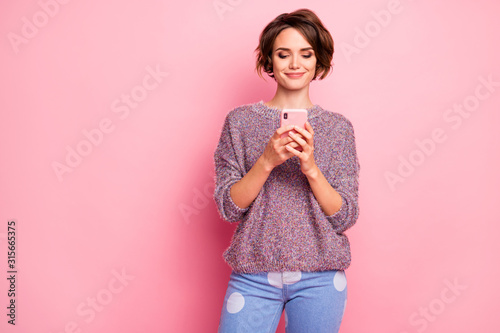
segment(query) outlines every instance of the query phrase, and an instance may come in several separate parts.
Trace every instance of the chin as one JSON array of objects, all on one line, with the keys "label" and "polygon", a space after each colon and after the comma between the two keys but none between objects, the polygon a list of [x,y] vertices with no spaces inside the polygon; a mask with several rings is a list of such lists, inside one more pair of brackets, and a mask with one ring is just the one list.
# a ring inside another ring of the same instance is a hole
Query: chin
[{"label": "chin", "polygon": [[286,89],[290,91],[299,91],[303,89],[307,88],[307,86],[294,87],[286,86],[285,87]]},{"label": "chin", "polygon": [[301,81],[300,85],[297,81],[297,83],[293,82],[292,83],[288,82],[284,82],[284,84],[282,84],[283,87],[288,89],[289,90],[301,90],[305,88],[309,85],[309,81],[308,83],[302,83]]}]

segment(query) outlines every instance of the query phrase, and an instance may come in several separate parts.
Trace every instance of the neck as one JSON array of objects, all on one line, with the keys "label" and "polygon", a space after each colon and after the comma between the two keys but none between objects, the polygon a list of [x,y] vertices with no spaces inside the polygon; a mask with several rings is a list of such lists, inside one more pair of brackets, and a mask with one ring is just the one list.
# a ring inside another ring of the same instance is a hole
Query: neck
[{"label": "neck", "polygon": [[309,85],[300,90],[288,90],[279,85],[274,96],[270,101],[265,103],[266,105],[283,109],[287,108],[292,109],[300,109],[309,108],[314,105],[311,101],[309,97]]}]

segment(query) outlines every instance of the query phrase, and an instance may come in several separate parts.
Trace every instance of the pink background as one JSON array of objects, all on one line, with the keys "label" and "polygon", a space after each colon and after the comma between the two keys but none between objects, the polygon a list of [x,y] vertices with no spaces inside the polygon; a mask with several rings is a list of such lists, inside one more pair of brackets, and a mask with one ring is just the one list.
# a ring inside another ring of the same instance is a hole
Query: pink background
[{"label": "pink background", "polygon": [[[341,332],[399,333],[428,332],[498,332],[499,268],[500,130],[500,83],[485,85],[482,81],[500,82],[499,3],[492,0],[468,1],[248,1],[238,0],[196,1],[79,1],[21,0],[2,3],[0,13],[1,57],[0,132],[0,331],[5,332],[216,332],[230,270],[221,258],[236,226],[220,219],[213,201],[213,154],[226,113],[236,106],[272,98],[276,86],[271,79],[264,81],[254,73],[254,52],[261,29],[278,14],[307,6],[318,14],[333,35],[336,49],[332,76],[311,85],[312,102],[347,116],[354,124],[361,167],[359,221],[348,233],[352,246],[352,264],[348,271],[348,302]],[[7,325],[7,221],[17,222],[17,326]],[[67,152],[78,149],[83,155],[58,176],[52,165],[66,165]],[[122,99],[131,94],[136,101],[127,105]],[[453,108],[464,104],[462,115]],[[93,144],[83,133],[93,133]],[[157,71],[156,80],[147,71]],[[284,332],[283,317],[278,332]]]}]

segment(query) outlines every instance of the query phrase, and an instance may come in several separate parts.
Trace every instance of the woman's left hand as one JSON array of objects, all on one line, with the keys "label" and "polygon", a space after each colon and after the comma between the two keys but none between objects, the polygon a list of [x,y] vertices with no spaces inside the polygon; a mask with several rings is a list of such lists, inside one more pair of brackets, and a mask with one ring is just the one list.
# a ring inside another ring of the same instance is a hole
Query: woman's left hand
[{"label": "woman's left hand", "polygon": [[287,150],[291,152],[295,155],[299,157],[301,166],[301,171],[307,176],[308,176],[315,172],[317,167],[315,162],[313,153],[314,149],[313,141],[314,133],[313,129],[309,122],[305,122],[305,129],[295,126],[293,129],[301,135],[297,134],[291,132],[290,130],[289,135],[301,148],[302,146],[302,151],[299,151],[291,146],[290,143],[285,146]]}]

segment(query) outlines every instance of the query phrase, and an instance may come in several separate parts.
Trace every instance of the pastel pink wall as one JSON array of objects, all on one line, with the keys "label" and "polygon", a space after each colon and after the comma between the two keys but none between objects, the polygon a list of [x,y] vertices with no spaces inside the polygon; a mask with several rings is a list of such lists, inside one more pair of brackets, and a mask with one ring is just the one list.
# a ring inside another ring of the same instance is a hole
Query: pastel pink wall
[{"label": "pastel pink wall", "polygon": [[[105,1],[21,0],[2,3],[0,13],[1,57],[0,130],[0,319],[1,332],[215,332],[230,271],[221,258],[236,226],[220,220],[212,199],[213,154],[226,113],[237,105],[271,99],[275,87],[272,80],[262,81],[254,72],[254,51],[261,29],[278,14],[305,7],[315,10],[335,37],[334,73],[323,81],[311,83],[312,102],[347,116],[354,123],[361,166],[359,221],[348,233],[352,244],[352,265],[348,270],[348,305],[341,331],[357,333],[470,332],[498,332],[499,266],[500,131],[499,2],[490,0],[470,1],[261,1],[227,0],[205,1]],[[16,327],[7,324],[7,221],[16,221]]]}]

